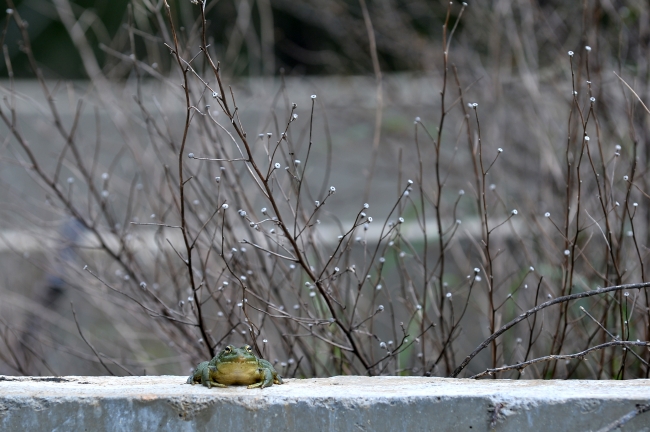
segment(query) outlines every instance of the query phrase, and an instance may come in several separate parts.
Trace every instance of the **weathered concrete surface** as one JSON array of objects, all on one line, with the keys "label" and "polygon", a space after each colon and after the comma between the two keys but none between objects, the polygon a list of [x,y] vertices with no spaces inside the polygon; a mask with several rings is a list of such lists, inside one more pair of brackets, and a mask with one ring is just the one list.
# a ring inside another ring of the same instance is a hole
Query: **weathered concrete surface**
[{"label": "weathered concrete surface", "polygon": [[[480,380],[403,377],[336,377],[325,379],[287,380],[285,385],[251,390],[241,387],[207,389],[198,385],[192,386],[184,384],[186,378],[177,376],[117,377],[65,377],[57,378],[0,376],[0,430],[61,431],[165,431],[223,430],[228,431],[359,431],[363,430],[384,431],[580,431],[598,430],[634,410],[637,403],[650,403],[650,380],[616,381],[592,381]],[[624,425],[623,430],[650,431],[650,414],[642,414]]]}]

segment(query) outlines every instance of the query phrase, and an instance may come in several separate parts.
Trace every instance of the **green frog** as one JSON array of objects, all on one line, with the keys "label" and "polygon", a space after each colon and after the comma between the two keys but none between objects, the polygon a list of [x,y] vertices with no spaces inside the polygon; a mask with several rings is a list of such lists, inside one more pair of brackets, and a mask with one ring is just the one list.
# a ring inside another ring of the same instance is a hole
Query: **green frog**
[{"label": "green frog", "polygon": [[187,384],[192,384],[200,383],[208,387],[226,387],[230,385],[247,385],[249,389],[269,387],[273,384],[283,384],[282,378],[269,361],[256,357],[253,353],[252,347],[248,345],[239,348],[229,345],[210,361],[201,362],[187,380]]}]

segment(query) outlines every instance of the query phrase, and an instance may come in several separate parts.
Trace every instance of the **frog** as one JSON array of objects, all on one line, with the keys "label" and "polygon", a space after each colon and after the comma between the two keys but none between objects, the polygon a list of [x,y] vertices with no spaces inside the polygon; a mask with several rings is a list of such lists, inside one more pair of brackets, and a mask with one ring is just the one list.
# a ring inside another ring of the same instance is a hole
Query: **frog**
[{"label": "frog", "polygon": [[231,385],[247,385],[248,389],[269,387],[274,384],[284,384],[282,378],[269,361],[256,357],[250,345],[246,345],[240,348],[228,345],[211,360],[202,362],[196,367],[188,379],[187,384],[195,384],[200,383],[209,388],[216,387],[227,387]]}]

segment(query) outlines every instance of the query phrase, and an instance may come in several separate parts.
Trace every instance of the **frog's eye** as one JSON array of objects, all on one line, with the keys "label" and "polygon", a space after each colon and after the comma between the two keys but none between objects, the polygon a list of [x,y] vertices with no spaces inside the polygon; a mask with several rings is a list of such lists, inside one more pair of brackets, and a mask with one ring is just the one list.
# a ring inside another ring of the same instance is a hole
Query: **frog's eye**
[{"label": "frog's eye", "polygon": [[252,349],[250,345],[246,345],[245,348],[248,352],[252,352]]},{"label": "frog's eye", "polygon": [[231,346],[227,346],[224,351],[226,352],[224,353],[230,353],[232,352],[232,348]]}]

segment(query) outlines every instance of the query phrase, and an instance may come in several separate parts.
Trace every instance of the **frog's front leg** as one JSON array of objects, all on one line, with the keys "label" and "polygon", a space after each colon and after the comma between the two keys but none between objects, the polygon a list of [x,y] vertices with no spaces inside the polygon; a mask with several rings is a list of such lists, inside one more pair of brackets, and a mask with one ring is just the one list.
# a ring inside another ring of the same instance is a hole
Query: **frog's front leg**
[{"label": "frog's front leg", "polygon": [[217,382],[213,378],[217,371],[217,367],[212,365],[206,365],[202,372],[202,383],[209,388],[213,386],[218,387],[228,387],[225,385]]},{"label": "frog's front leg", "polygon": [[259,360],[259,361],[262,367],[266,368],[266,369],[270,370],[273,376],[273,384],[282,384],[284,383],[282,378],[277,372],[274,368],[272,364],[266,360],[262,359]]},{"label": "frog's front leg", "polygon": [[271,386],[273,383],[273,375],[270,369],[264,368],[258,368],[258,372],[261,378],[260,382],[252,384],[247,387],[248,389],[257,388],[263,388]]},{"label": "frog's front leg", "polygon": [[202,362],[196,367],[186,382],[188,384],[194,385],[194,384],[203,382],[202,381],[202,371],[207,367],[208,363],[209,362]]}]

